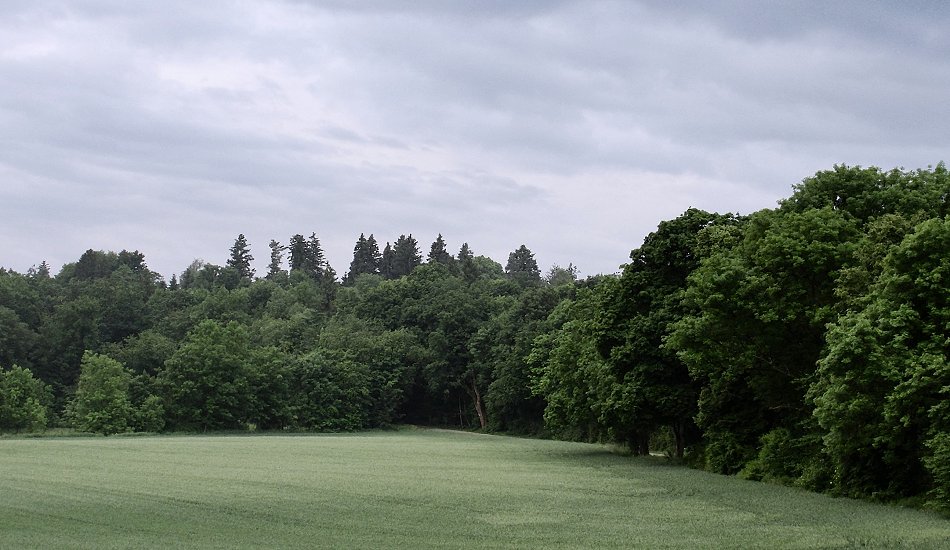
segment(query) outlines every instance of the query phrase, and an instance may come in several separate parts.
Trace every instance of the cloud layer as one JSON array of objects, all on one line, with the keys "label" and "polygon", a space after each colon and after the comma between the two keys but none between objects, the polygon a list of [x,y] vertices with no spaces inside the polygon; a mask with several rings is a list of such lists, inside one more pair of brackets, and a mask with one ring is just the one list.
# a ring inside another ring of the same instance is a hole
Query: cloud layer
[{"label": "cloud layer", "polygon": [[269,240],[317,232],[337,272],[345,273],[357,235],[372,232],[382,243],[410,232],[426,247],[440,231],[453,249],[463,242],[499,261],[524,242],[543,265],[576,263],[584,274],[614,271],[657,223],[690,207],[747,212],[772,206],[805,176],[838,163],[916,168],[947,158],[950,78],[950,9],[935,1],[871,7],[865,3],[720,3],[714,11],[701,2],[198,2],[130,3],[116,0],[93,2],[4,2],[0,11],[0,265],[21,271],[45,259],[57,268],[88,249],[141,249],[151,267],[169,277],[197,258],[222,264],[237,233],[246,233],[263,271]]}]

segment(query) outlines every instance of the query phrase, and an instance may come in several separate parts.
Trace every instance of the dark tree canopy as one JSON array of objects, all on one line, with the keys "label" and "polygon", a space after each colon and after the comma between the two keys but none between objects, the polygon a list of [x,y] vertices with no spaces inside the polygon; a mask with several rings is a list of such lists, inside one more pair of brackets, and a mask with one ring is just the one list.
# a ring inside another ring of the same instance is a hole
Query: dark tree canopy
[{"label": "dark tree canopy", "polygon": [[313,232],[309,238],[305,238],[300,234],[293,235],[288,246],[290,271],[292,275],[295,271],[316,280],[322,280],[328,266],[318,237]]},{"label": "dark tree canopy", "polygon": [[533,254],[524,244],[510,254],[505,268],[505,272],[510,279],[524,285],[538,284],[541,280],[541,273]]},{"label": "dark tree canopy", "polygon": [[364,274],[379,274],[382,261],[382,256],[380,253],[377,242],[372,234],[367,238],[361,233],[353,250],[353,256],[348,273],[344,278],[344,285],[352,285],[357,277]]},{"label": "dark tree canopy", "polygon": [[452,255],[448,253],[445,243],[440,232],[437,238],[430,247],[430,250],[427,257],[427,261],[430,263],[439,263],[448,266],[453,265],[453,259]]},{"label": "dark tree canopy", "polygon": [[391,278],[397,278],[408,275],[413,269],[421,264],[422,257],[418,247],[418,242],[410,235],[402,235],[397,239],[393,247],[393,255],[391,271]]}]

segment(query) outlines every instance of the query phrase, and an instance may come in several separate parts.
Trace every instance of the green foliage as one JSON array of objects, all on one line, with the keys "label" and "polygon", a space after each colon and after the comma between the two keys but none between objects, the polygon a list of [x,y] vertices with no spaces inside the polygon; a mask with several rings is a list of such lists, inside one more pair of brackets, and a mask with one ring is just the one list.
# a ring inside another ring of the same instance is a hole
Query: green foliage
[{"label": "green foliage", "polygon": [[379,274],[381,266],[382,258],[376,240],[372,234],[367,238],[361,233],[353,250],[353,259],[350,265],[350,269],[344,279],[344,285],[352,285],[358,276],[365,274]]},{"label": "green foliage", "polygon": [[881,273],[863,301],[863,307],[848,313],[829,329],[827,350],[819,364],[818,376],[811,388],[816,418],[826,431],[825,442],[836,468],[835,487],[840,492],[861,496],[911,496],[927,490],[936,463],[928,457],[931,451],[927,437],[950,429],[950,409],[945,404],[950,392],[950,368],[947,363],[950,322],[950,260],[945,253],[950,247],[950,221],[931,219],[920,224],[897,245],[892,247],[883,261]]},{"label": "green foliage", "polygon": [[134,431],[141,432],[149,432],[154,433],[161,432],[165,426],[165,411],[163,401],[161,397],[157,395],[150,395],[133,411],[132,424]]},{"label": "green foliage", "polygon": [[254,259],[250,252],[249,246],[245,237],[243,234],[239,234],[230,250],[230,256],[226,264],[229,267],[235,270],[237,275],[241,279],[250,279],[254,276],[255,270],[251,267],[251,263]]},{"label": "green foliage", "polygon": [[857,230],[852,219],[840,212],[826,208],[799,212],[762,211],[752,216],[744,225],[744,237],[727,248],[714,250],[690,276],[684,299],[693,312],[676,322],[667,344],[689,368],[691,376],[701,384],[696,421],[705,434],[708,466],[718,472],[736,473],[755,456],[761,437],[776,427],[794,430],[812,415],[805,398],[807,380],[812,376],[824,342],[825,324],[835,318],[835,275],[851,260],[852,242]]},{"label": "green foliage", "polygon": [[676,456],[682,459],[686,445],[694,443],[696,429],[693,422],[699,390],[682,360],[664,343],[674,324],[682,319],[686,313],[682,300],[688,277],[700,264],[699,234],[716,226],[737,224],[736,218],[690,209],[674,220],[660,223],[656,231],[647,236],[642,246],[631,252],[631,262],[626,265],[617,285],[611,286],[597,318],[596,344],[609,369],[615,385],[609,396],[604,419],[612,433],[622,442],[631,444],[635,453],[648,453],[649,436],[665,425],[674,431]]},{"label": "green foliage", "polygon": [[931,500],[930,504],[935,508],[945,512],[950,512],[950,432],[939,432],[927,441],[927,446],[931,454],[925,458],[925,463],[934,480],[934,486],[930,493]]},{"label": "green foliage", "polygon": [[324,280],[326,271],[329,267],[325,259],[321,244],[316,234],[312,233],[310,237],[305,239],[302,235],[298,234],[292,236],[288,245],[290,274],[298,273],[315,280]]},{"label": "green foliage", "polygon": [[509,254],[508,261],[505,267],[505,274],[512,280],[522,285],[531,285],[540,283],[541,279],[541,273],[533,254],[523,243],[519,248]]},{"label": "green foliage", "polygon": [[535,338],[527,362],[531,368],[533,393],[545,399],[544,419],[546,428],[553,433],[562,437],[591,441],[598,441],[607,437],[610,428],[605,421],[604,411],[614,384],[606,363],[596,349],[594,334],[597,326],[595,319],[610,288],[618,283],[612,278],[604,278],[595,287],[578,289],[576,298],[564,300],[557,305],[547,319],[548,329]]},{"label": "green foliage", "polygon": [[368,427],[368,414],[370,398],[370,374],[365,366],[342,354],[317,351],[299,358],[292,368],[292,381],[297,391],[297,401],[294,406],[294,414],[299,426],[319,431],[351,431]]},{"label": "green foliage", "polygon": [[49,405],[52,400],[52,394],[49,387],[41,381],[35,378],[29,370],[14,365],[9,369],[0,369],[0,432],[40,431],[46,428],[49,416]]},{"label": "green foliage", "polygon": [[175,429],[207,430],[240,428],[250,419],[248,413],[252,395],[248,380],[249,336],[245,327],[235,322],[224,324],[210,320],[206,320],[199,323],[189,334],[181,346],[166,363],[158,378],[158,384],[165,398],[164,404],[170,425]]},{"label": "green foliage", "polygon": [[66,416],[78,430],[107,435],[129,431],[133,423],[134,410],[130,401],[129,391],[132,375],[122,364],[107,356],[88,352],[83,355],[78,386],[75,395],[66,408]]},{"label": "green foliage", "polygon": [[437,238],[432,244],[426,260],[431,263],[439,263],[448,266],[454,266],[454,259],[451,254],[450,255],[446,249],[446,245],[440,232]]},{"label": "green foliage", "polygon": [[393,245],[391,262],[388,267],[389,271],[389,277],[394,279],[410,274],[417,266],[421,265],[421,255],[418,246],[417,240],[410,235],[401,235]]}]

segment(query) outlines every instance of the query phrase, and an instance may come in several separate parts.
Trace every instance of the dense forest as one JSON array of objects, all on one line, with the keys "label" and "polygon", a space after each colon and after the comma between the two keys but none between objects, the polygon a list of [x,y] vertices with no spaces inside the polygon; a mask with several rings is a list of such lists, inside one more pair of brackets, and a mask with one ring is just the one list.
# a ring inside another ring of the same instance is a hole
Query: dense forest
[{"label": "dense forest", "polygon": [[578,280],[573,266],[542,271],[525,245],[511,252],[505,267],[464,245],[453,255],[440,235],[425,255],[411,234],[381,247],[373,235],[358,237],[349,268],[341,278],[326,262],[317,234],[270,242],[267,274],[254,273],[250,244],[239,234],[224,266],[196,261],[168,282],[148,268],[143,253],[88,251],[53,275],[45,262],[23,274],[0,268],[0,431],[26,431],[61,425],[88,432],[246,430],[352,430],[408,423],[482,429],[624,444],[634,455],[660,450],[699,468],[841,495],[950,507],[950,173],[943,164],[914,171],[839,166],[803,180],[777,207],[742,216],[690,210],[659,225],[630,256],[621,273]]}]

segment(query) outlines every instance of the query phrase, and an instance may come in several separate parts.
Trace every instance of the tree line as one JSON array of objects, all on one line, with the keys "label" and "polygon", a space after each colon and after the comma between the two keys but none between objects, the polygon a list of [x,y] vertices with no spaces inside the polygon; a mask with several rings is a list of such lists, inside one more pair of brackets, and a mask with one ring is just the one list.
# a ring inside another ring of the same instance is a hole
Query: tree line
[{"label": "tree line", "polygon": [[64,425],[95,432],[256,429],[348,430],[412,423],[515,432],[623,444],[635,455],[661,450],[698,468],[842,495],[950,507],[950,219],[950,177],[944,165],[911,171],[838,166],[803,180],[777,207],[742,216],[691,210],[662,223],[631,254],[621,273],[578,280],[573,266],[541,272],[532,252],[522,244],[504,266],[463,246],[453,255],[440,234],[424,259],[417,241],[407,234],[381,248],[373,235],[358,237],[349,269],[341,279],[326,261],[316,234],[292,236],[286,245],[271,240],[268,272],[258,278],[247,239],[238,235],[224,267],[197,261],[167,283],[147,267],[142,253],[88,251],[53,277],[46,263],[23,274],[0,269],[0,409],[0,430],[14,431]]}]

